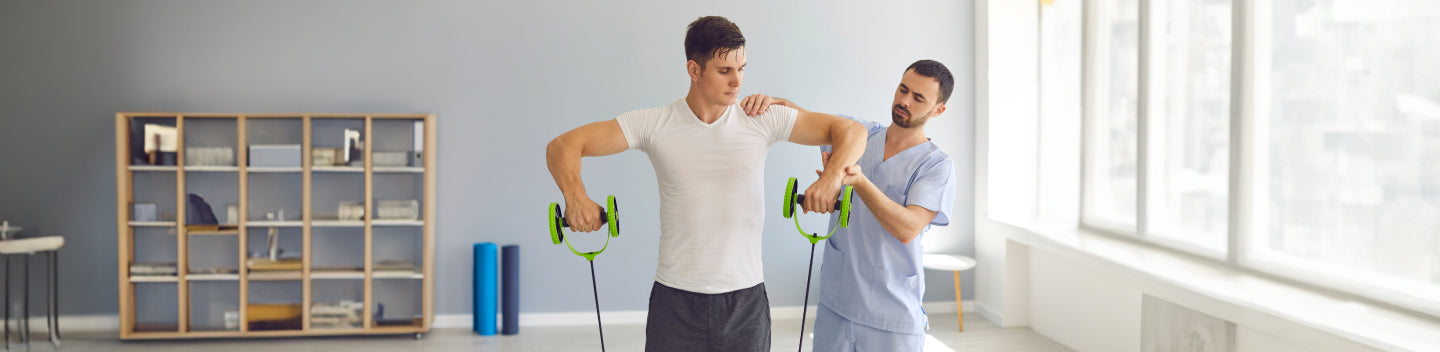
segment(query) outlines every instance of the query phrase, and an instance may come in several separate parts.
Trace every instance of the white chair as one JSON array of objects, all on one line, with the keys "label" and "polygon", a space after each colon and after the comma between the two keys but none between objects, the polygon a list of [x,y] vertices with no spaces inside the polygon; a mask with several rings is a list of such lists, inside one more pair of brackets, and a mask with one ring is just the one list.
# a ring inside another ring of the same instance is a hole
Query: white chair
[{"label": "white chair", "polygon": [[6,350],[10,339],[9,323],[10,313],[10,272],[11,258],[21,256],[23,279],[21,284],[23,299],[23,314],[17,323],[17,329],[20,333],[21,342],[28,344],[30,331],[29,326],[29,259],[36,253],[47,254],[48,269],[47,286],[47,325],[50,343],[59,347],[58,314],[58,251],[64,244],[64,238],[60,236],[45,236],[28,238],[0,240],[0,255],[5,256],[5,279],[4,336]]},{"label": "white chair", "polygon": [[960,331],[964,331],[963,318],[963,312],[961,294],[961,282],[959,274],[963,271],[969,270],[975,267],[976,263],[975,259],[961,255],[933,254],[922,254],[922,264],[926,269],[953,271],[957,310]]}]

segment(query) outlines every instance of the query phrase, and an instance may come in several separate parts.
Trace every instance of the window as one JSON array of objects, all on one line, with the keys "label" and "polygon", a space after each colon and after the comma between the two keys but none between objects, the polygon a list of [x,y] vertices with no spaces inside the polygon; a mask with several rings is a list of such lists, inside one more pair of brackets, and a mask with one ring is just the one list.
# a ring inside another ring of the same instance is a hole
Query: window
[{"label": "window", "polygon": [[[1224,261],[1241,269],[1267,272],[1440,316],[1440,121],[1440,36],[1440,2],[1425,0],[1283,0],[1251,2],[1228,0],[1058,0],[1042,2],[1039,23],[1040,123],[1032,132],[1040,145],[1035,159],[1037,214],[1054,219],[1078,213],[1081,225]],[[1075,157],[1069,146],[1082,146],[1083,174],[1076,185],[1063,179]],[[1245,164],[1232,162],[1233,135],[1246,136]],[[1078,211],[1058,205],[1076,188],[1083,191]],[[1234,97],[1242,97],[1255,104],[1238,109]],[[1247,14],[1253,23],[1237,23],[1236,13]],[[1241,48],[1233,43],[1238,36],[1253,45]],[[1083,143],[1067,139],[1083,130]],[[1074,125],[1077,115],[1083,116],[1083,129]],[[1083,25],[1083,38],[1073,35]],[[1231,233],[1232,224],[1246,227]]]},{"label": "window", "polygon": [[1268,83],[1255,88],[1269,108],[1258,111],[1257,143],[1262,149],[1256,174],[1261,213],[1254,237],[1249,239],[1249,261],[1262,266],[1337,286],[1356,287],[1400,304],[1440,313],[1440,165],[1440,65],[1440,36],[1440,3],[1425,0],[1350,1],[1342,0],[1275,1],[1258,29],[1269,31],[1269,41],[1256,43],[1265,53],[1255,68],[1268,76]]},{"label": "window", "polygon": [[[1169,246],[1222,258],[1228,247],[1229,144],[1231,108],[1232,0],[1148,0],[1143,8],[1140,0],[1093,1],[1088,6],[1091,32],[1087,56],[1089,71],[1083,86],[1087,92],[1086,179],[1082,220],[1086,226],[1120,234],[1137,236]],[[1062,84],[1063,71],[1042,79],[1043,85]],[[1041,72],[1050,74],[1042,63]],[[1042,38],[1046,27],[1042,20]]]},{"label": "window", "polygon": [[1042,2],[1040,11],[1039,62],[1040,85],[1039,162],[1038,195],[1037,212],[1040,217],[1071,222],[1077,221],[1079,203],[1081,107],[1082,4],[1080,0],[1059,0],[1047,3]]},{"label": "window", "polygon": [[1088,78],[1092,80],[1094,109],[1089,124],[1090,133],[1087,142],[1087,168],[1085,207],[1082,212],[1083,220],[1089,225],[1115,231],[1133,233],[1136,222],[1138,161],[1139,41],[1139,0],[1117,0],[1113,1],[1096,1],[1094,47],[1089,56],[1093,72]]},{"label": "window", "polygon": [[1146,186],[1148,199],[1144,235],[1172,240],[1186,246],[1197,246],[1209,253],[1224,253],[1227,248],[1230,111],[1231,79],[1232,5],[1230,0],[1151,0],[1154,23],[1151,27],[1155,49],[1151,50],[1150,91],[1148,123],[1148,171]]}]

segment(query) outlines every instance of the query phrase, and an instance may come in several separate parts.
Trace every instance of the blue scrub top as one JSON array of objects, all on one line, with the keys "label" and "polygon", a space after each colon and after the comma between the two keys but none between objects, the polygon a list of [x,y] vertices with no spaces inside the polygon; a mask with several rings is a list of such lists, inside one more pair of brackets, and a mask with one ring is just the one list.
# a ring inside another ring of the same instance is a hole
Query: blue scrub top
[{"label": "blue scrub top", "polygon": [[[921,306],[924,289],[922,262],[922,239],[931,227],[948,225],[955,194],[954,162],[931,141],[907,149],[884,161],[886,126],[875,122],[855,120],[865,125],[869,132],[865,152],[857,162],[866,176],[891,200],[903,206],[916,205],[938,212],[936,216],[922,231],[921,236],[904,245],[884,229],[857,194],[853,197],[849,228],[835,229],[835,235],[826,241],[820,280],[820,303],[850,321],[878,329],[901,333],[924,333],[928,323]],[[832,215],[830,225],[834,226],[836,215]],[[828,145],[821,150],[830,151]]]}]

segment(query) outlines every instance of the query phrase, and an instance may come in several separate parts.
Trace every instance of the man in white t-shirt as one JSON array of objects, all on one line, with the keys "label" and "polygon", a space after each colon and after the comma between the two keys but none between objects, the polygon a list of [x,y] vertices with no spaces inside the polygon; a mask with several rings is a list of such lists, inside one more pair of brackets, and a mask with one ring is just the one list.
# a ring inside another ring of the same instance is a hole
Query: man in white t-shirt
[{"label": "man in white t-shirt", "polygon": [[574,231],[587,232],[601,229],[600,208],[587,194],[580,177],[581,157],[610,155],[629,149],[640,149],[650,157],[659,185],[661,230],[658,265],[651,294],[646,331],[646,351],[769,351],[771,332],[768,299],[764,291],[760,244],[764,220],[763,165],[770,146],[782,140],[805,145],[834,145],[834,152],[820,178],[805,191],[804,211],[830,213],[840,190],[844,166],[856,163],[865,148],[866,131],[859,123],[835,116],[779,107],[752,119],[736,104],[745,64],[745,41],[737,26],[721,16],[707,16],[690,23],[685,42],[690,87],[687,96],[663,107],[631,111],[611,120],[589,123],[555,138],[547,148],[547,165],[565,200],[565,218]]}]

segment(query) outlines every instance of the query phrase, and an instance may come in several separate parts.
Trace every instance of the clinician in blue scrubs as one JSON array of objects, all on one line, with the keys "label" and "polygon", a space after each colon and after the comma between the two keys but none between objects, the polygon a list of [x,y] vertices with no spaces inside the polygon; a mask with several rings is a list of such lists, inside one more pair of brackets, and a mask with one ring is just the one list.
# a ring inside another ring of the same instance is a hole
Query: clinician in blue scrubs
[{"label": "clinician in blue scrubs", "polygon": [[[859,200],[854,203],[849,227],[836,229],[836,234],[827,241],[819,286],[820,297],[814,333],[814,351],[921,351],[928,322],[921,306],[924,289],[921,237],[934,225],[948,226],[955,192],[954,166],[952,159],[925,136],[925,123],[944,112],[954,84],[952,75],[944,65],[932,60],[920,60],[906,69],[896,90],[892,108],[892,123],[886,126],[876,122],[858,120],[869,129],[866,150],[856,164],[847,167],[843,183],[854,187]],[[773,103],[806,111],[784,99],[755,94],[740,103],[750,114],[757,114]],[[828,159],[828,148],[822,146],[822,159]]]}]

